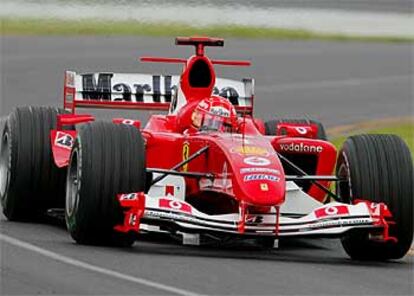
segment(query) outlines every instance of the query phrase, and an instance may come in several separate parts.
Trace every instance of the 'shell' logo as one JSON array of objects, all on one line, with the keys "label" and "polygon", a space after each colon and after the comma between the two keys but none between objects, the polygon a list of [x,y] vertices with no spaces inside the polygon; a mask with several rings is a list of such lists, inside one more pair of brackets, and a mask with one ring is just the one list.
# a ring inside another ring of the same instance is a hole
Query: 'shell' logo
[{"label": "'shell' logo", "polygon": [[261,147],[253,146],[241,146],[234,149],[234,152],[244,155],[253,155],[266,156],[269,154],[267,150],[267,149]]}]

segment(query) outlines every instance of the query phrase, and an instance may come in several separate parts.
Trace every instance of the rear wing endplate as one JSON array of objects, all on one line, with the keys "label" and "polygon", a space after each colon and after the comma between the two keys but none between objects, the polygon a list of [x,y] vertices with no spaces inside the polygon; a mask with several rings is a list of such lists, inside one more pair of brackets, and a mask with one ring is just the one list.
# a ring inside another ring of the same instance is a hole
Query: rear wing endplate
[{"label": "rear wing endplate", "polygon": [[[101,73],[89,73],[81,74],[71,71],[65,71],[64,96],[64,108],[73,113],[77,107],[149,110],[170,110],[170,106],[176,105],[178,87],[180,76],[140,74],[116,73],[103,72]],[[254,80],[249,78],[243,79],[239,81],[234,80],[217,78],[213,93],[215,95],[219,95],[229,99],[239,113],[252,114],[253,110],[254,84]]]}]

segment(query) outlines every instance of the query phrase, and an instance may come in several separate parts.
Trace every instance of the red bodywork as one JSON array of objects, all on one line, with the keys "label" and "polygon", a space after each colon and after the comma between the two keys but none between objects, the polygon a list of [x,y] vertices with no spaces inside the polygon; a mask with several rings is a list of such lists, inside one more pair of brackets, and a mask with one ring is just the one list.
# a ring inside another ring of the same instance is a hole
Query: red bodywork
[{"label": "red bodywork", "polygon": [[[94,116],[74,114],[77,107],[118,108],[125,109],[170,110],[167,115],[152,115],[144,128],[139,120],[116,118],[112,121],[117,124],[130,124],[140,130],[146,142],[147,168],[162,170],[170,170],[207,146],[206,152],[180,167],[179,171],[200,174],[199,178],[185,177],[185,203],[177,202],[177,206],[182,208],[192,206],[199,209],[200,205],[207,204],[214,208],[216,214],[239,213],[240,217],[237,227],[239,233],[244,233],[249,213],[276,213],[275,234],[279,232],[279,216],[280,206],[285,202],[286,192],[286,177],[295,174],[287,171],[281,162],[280,155],[294,162],[308,174],[314,176],[327,176],[332,174],[336,160],[336,149],[331,143],[318,139],[318,125],[314,124],[280,123],[275,127],[276,135],[272,136],[265,135],[265,127],[262,120],[253,118],[253,104],[234,104],[239,115],[236,133],[200,132],[191,129],[191,114],[201,100],[216,95],[215,91],[216,77],[213,65],[240,66],[250,66],[250,61],[234,61],[212,60],[205,55],[205,46],[223,46],[223,40],[203,37],[177,38],[176,45],[195,45],[196,54],[187,59],[173,58],[143,57],[140,61],[147,62],[178,63],[184,66],[178,82],[174,101],[161,100],[159,96],[151,102],[145,101],[144,96],[134,101],[130,98],[132,93],[117,94],[125,99],[113,98],[105,92],[103,84],[96,86],[96,92],[102,91],[96,96],[91,96],[84,88],[81,93],[76,86],[76,74],[68,71],[65,76],[64,97],[64,107],[71,114],[59,115],[57,121],[57,129],[51,132],[52,150],[57,167],[67,167],[76,131],[69,131],[67,127],[94,120]],[[117,226],[118,231],[138,230],[140,218],[144,215],[145,201],[145,193],[134,193],[134,195],[119,194],[118,198],[122,206],[126,208],[124,226]],[[319,202],[325,202],[326,192],[313,183],[307,182],[300,185],[307,194]],[[387,213],[382,203],[379,208],[380,214],[376,215],[386,234],[384,238],[389,239],[385,220]],[[165,196],[174,196],[174,186],[166,184]],[[318,180],[319,185],[329,187],[329,180]],[[149,86],[143,85],[141,90],[151,90]],[[253,102],[253,92],[246,98]],[[315,212],[317,219],[320,211],[326,211],[322,209]],[[87,98],[79,99],[79,92]],[[338,214],[342,210],[341,206],[337,206]],[[348,211],[349,207],[343,206],[343,211]],[[247,90],[252,83],[244,85]],[[126,85],[119,89],[126,89]]]},{"label": "red bodywork", "polygon": [[[239,118],[238,134],[186,132],[189,127],[193,110],[202,99],[212,96],[216,78],[213,64],[237,66],[250,66],[250,61],[234,61],[212,60],[205,56],[204,46],[222,46],[223,40],[203,37],[177,38],[176,45],[194,45],[197,53],[189,59],[144,57],[140,60],[146,62],[180,63],[184,65],[180,79],[179,87],[187,101],[175,114],[165,115],[153,115],[141,132],[146,139],[147,167],[152,168],[169,169],[203,147],[209,146],[208,152],[183,167],[188,172],[211,173],[217,178],[213,181],[202,179],[198,181],[192,178],[186,179],[186,195],[193,197],[199,195],[205,198],[209,196],[202,192],[213,192],[224,199],[233,198],[243,205],[266,211],[271,207],[280,206],[285,200],[285,173],[276,151],[287,156],[292,155],[312,156],[316,161],[313,174],[318,175],[331,175],[336,159],[336,148],[328,142],[315,139],[317,132],[317,125],[280,124],[277,130],[284,130],[284,135],[272,136],[265,136],[263,122],[259,119],[254,119],[249,115],[245,115]],[[151,109],[168,110],[170,103],[153,103],[95,100],[81,101],[76,99],[75,81],[68,73],[65,77],[64,98],[64,106],[66,110],[71,110],[72,114],[58,116],[58,130],[62,130],[63,127],[94,120],[91,115],[75,115],[76,107],[92,107],[138,109]],[[53,152],[56,164],[60,167],[68,165],[70,147],[62,148],[55,145],[57,131],[52,131]],[[194,86],[190,82],[193,68],[201,65],[207,70],[210,78],[207,84]],[[308,187],[308,193],[319,201],[324,201],[325,193],[314,185]],[[122,124],[131,124],[140,129],[141,123],[136,120],[117,118],[112,122]],[[254,108],[235,106],[240,114],[251,114]],[[67,132],[74,138],[77,132]],[[320,181],[325,186],[329,186],[328,181]],[[183,155],[184,148],[187,154]]]}]

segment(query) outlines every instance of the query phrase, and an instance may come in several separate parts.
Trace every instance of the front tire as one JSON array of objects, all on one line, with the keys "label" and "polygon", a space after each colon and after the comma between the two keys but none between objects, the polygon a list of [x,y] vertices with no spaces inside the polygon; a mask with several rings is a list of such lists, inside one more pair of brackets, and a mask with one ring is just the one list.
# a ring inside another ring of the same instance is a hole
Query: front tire
[{"label": "front tire", "polygon": [[146,179],[144,142],[139,130],[132,126],[100,122],[86,124],[80,131],[71,154],[71,160],[68,168],[65,212],[67,228],[75,241],[82,244],[113,244],[127,246],[133,243],[133,235],[114,232],[114,226],[123,222],[123,215],[117,199],[117,194],[124,193],[141,192],[145,190]]},{"label": "front tire", "polygon": [[352,203],[354,199],[363,199],[375,202],[382,202],[386,204],[392,213],[396,225],[390,224],[390,235],[398,238],[398,243],[385,243],[368,240],[368,233],[364,231],[351,231],[342,238],[342,245],[349,256],[354,259],[365,260],[384,260],[401,258],[409,251],[413,238],[413,219],[414,215],[413,200],[413,164],[410,151],[405,143],[399,137],[392,135],[359,135],[348,138],[339,153],[336,171],[338,177],[346,179],[346,182],[341,182],[337,187],[337,193],[341,198],[343,202]]}]

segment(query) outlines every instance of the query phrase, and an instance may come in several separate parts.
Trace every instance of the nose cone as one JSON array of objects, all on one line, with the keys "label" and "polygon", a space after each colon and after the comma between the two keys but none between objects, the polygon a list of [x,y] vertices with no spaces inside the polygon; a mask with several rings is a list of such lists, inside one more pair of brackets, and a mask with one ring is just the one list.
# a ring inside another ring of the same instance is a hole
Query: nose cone
[{"label": "nose cone", "polygon": [[283,171],[281,167],[280,162],[276,155],[271,153],[260,156],[235,156],[236,160],[234,170],[234,177],[238,186],[238,190],[234,190],[237,196],[249,204],[260,206],[270,206],[279,205],[284,202],[285,194],[285,181]]},{"label": "nose cone", "polygon": [[283,204],[285,197],[285,180],[283,168],[278,157],[270,143],[264,138],[249,142],[248,144],[243,141],[223,141],[223,149],[228,159],[228,162],[231,166],[233,174],[233,191],[236,198],[242,200],[251,205],[260,206],[273,206]]}]

